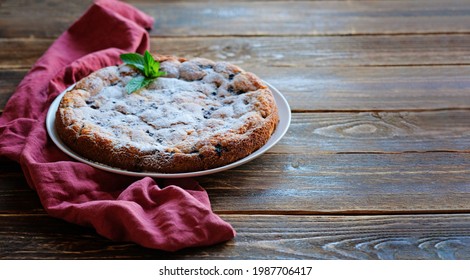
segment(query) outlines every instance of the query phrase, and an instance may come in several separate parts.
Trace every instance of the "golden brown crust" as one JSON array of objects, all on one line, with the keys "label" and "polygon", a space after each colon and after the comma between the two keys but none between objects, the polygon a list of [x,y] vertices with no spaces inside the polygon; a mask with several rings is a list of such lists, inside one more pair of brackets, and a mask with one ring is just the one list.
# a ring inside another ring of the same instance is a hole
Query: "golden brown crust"
[{"label": "golden brown crust", "polygon": [[[120,142],[121,136],[101,125],[102,120],[92,120],[94,115],[89,116],[87,112],[94,112],[105,106],[100,100],[94,99],[102,89],[120,83],[126,84],[126,77],[137,74],[133,69],[113,67],[100,70],[78,82],[74,88],[64,95],[57,112],[55,125],[58,135],[67,146],[84,157],[97,162],[131,171],[141,171],[167,173],[194,172],[219,167],[236,161],[249,155],[264,146],[274,131],[279,120],[277,108],[272,94],[265,84],[252,73],[245,72],[238,67],[227,63],[218,63],[203,59],[186,60],[186,59],[160,55],[154,57],[158,60],[177,63],[179,68],[170,73],[176,79],[195,81],[205,79],[208,74],[200,69],[211,68],[219,75],[210,81],[217,86],[225,85],[225,90],[218,90],[218,95],[214,97],[206,93],[211,98],[220,98],[224,106],[239,99],[251,103],[243,105],[250,108],[255,113],[243,112],[244,123],[210,134],[210,137],[194,140],[191,145],[185,144],[172,147],[161,147],[155,142],[155,148],[148,144],[144,149],[131,138],[137,133],[136,139],[144,139],[141,141],[153,141],[149,131],[139,131],[123,130],[127,133],[134,133],[129,141],[125,145]],[[221,118],[213,122],[223,126],[224,114],[231,114],[239,107],[238,103],[229,110],[215,110],[212,114]],[[208,126],[196,132],[202,135],[211,129],[211,120],[202,120]],[[120,116],[129,117],[130,113],[116,106]],[[190,137],[194,129],[185,129]],[[155,123],[145,124],[157,127]],[[208,114],[209,109],[201,109]],[[236,118],[237,114],[233,113],[232,119]],[[148,121],[140,115],[141,120]]]}]

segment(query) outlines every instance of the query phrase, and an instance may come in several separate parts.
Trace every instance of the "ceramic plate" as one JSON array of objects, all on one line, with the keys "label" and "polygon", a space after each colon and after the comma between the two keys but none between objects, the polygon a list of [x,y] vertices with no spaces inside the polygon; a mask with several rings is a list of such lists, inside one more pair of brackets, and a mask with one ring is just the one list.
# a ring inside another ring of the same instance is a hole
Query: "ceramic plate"
[{"label": "ceramic plate", "polygon": [[71,157],[94,167],[100,169],[114,173],[131,176],[137,176],[141,177],[148,176],[158,178],[179,178],[199,176],[211,174],[227,170],[244,164],[258,157],[267,151],[277,143],[286,133],[290,124],[291,118],[290,108],[286,100],[282,94],[270,84],[266,83],[271,90],[275,99],[278,109],[280,121],[274,133],[265,145],[250,155],[233,163],[220,167],[196,172],[178,173],[166,173],[144,172],[137,172],[120,169],[92,161],[79,155],[64,144],[59,137],[55,129],[55,116],[61,100],[66,91],[67,91],[73,87],[73,85],[60,94],[53,102],[50,107],[46,119],[46,126],[49,135],[55,144],[64,152]]}]

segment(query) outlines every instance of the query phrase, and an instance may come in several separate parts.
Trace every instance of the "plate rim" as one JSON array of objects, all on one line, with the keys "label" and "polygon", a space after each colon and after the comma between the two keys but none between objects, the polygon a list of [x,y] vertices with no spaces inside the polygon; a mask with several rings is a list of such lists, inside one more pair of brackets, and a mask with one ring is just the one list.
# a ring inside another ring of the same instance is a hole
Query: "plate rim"
[{"label": "plate rim", "polygon": [[[121,169],[97,162],[88,159],[79,155],[68,147],[58,136],[54,124],[55,122],[56,112],[65,93],[73,88],[75,84],[68,87],[56,97],[49,107],[46,117],[46,128],[49,136],[56,146],[63,152],[78,161],[89,165],[98,169],[117,174],[136,177],[171,178],[183,178],[203,176],[228,170],[239,166],[249,162],[260,156],[266,152],[279,142],[288,131],[291,121],[291,112],[290,107],[285,97],[277,89],[267,82],[263,81],[270,88],[278,108],[279,122],[274,132],[271,136],[267,143],[251,154],[239,160],[229,164],[215,168],[199,171],[179,173],[138,172]],[[283,131],[278,131],[279,128]]]}]

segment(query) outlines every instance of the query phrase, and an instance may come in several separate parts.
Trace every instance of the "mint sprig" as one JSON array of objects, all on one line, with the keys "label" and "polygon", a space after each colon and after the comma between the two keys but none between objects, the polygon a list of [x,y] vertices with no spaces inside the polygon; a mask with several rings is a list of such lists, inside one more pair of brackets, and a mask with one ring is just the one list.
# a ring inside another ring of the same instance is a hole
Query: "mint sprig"
[{"label": "mint sprig", "polygon": [[151,54],[147,50],[143,55],[136,53],[128,53],[120,55],[121,60],[125,63],[133,66],[140,71],[143,76],[137,76],[131,79],[125,88],[128,94],[130,94],[142,88],[147,86],[156,79],[167,74],[166,72],[160,70],[160,63],[157,61],[155,61]]}]

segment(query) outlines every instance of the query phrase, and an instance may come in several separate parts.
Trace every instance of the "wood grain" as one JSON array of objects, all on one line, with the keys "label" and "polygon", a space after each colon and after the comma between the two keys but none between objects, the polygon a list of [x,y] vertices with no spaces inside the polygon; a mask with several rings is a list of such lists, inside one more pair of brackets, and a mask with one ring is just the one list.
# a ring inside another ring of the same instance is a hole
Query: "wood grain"
[{"label": "wood grain", "polygon": [[[445,1],[418,0],[420,1],[348,1],[346,6],[345,1],[317,1],[231,2],[223,1],[209,7],[203,2],[161,2],[163,3],[133,1],[129,2],[152,16],[156,19],[152,35],[159,36],[183,36],[270,35],[347,35],[368,34],[465,33],[470,31],[469,9],[466,0]],[[56,37],[62,32],[85,11],[91,1],[66,1],[52,0],[46,1],[4,0],[0,12],[1,24],[0,37]]]},{"label": "wood grain", "polygon": [[384,112],[376,113],[367,112],[361,113],[313,113],[293,114],[291,125],[287,133],[279,143],[270,150],[271,153],[301,154],[308,153],[390,153],[413,152],[445,151],[458,152],[470,152],[470,111],[409,112],[388,113]]},{"label": "wood grain", "polygon": [[17,86],[21,81],[26,73],[26,71],[22,70],[19,71],[13,70],[4,71],[0,70],[0,112],[2,112],[5,105],[10,97],[14,92]]},{"label": "wood grain", "polygon": [[[150,50],[156,52],[184,57],[204,57],[216,60],[225,60],[251,68],[258,65],[265,67],[310,67],[333,66],[372,66],[465,65],[470,64],[470,39],[468,35],[454,34],[435,34],[433,35],[356,36],[310,37],[200,37],[178,38],[152,37]],[[16,38],[10,39],[0,38],[0,69],[24,68],[29,69],[34,62],[40,57],[53,41],[52,39],[36,38]]]},{"label": "wood grain", "polygon": [[45,213],[39,199],[37,193],[28,186],[25,178],[19,164],[0,156],[0,214],[4,214],[9,213],[13,214],[24,213],[30,214],[35,213]]},{"label": "wood grain", "polygon": [[151,33],[157,36],[195,36],[208,35],[212,36],[235,35],[345,35],[368,34],[384,34],[458,32],[468,32],[470,28],[469,12],[467,3],[461,0],[450,3],[438,1],[421,1],[404,2],[388,1],[373,2],[367,1],[351,1],[346,5],[341,1],[323,1],[273,2],[268,4],[264,2],[236,2],[222,3],[209,7],[202,3],[162,3],[157,6],[147,3],[131,2],[137,7],[146,11],[156,19],[155,26]]},{"label": "wood grain", "polygon": [[[276,214],[379,214],[434,213],[466,212],[470,211],[470,153],[444,153],[362,154],[322,154],[306,151],[302,154],[266,154],[255,160],[238,168],[212,175],[197,178],[198,182],[208,191],[213,208],[217,213]],[[27,186],[19,171],[0,175],[0,213],[13,213],[17,211],[24,213],[37,212],[39,207],[37,200]],[[28,202],[16,203],[23,198]]]},{"label": "wood grain", "polygon": [[302,259],[447,259],[459,259],[468,256],[470,241],[469,235],[470,229],[466,223],[467,215],[452,217],[445,215],[429,215],[423,216],[406,215],[402,216],[299,216],[253,216],[249,218],[256,224],[246,228],[244,217],[235,216],[234,219],[227,218],[239,232],[240,237],[234,241],[234,249],[240,247],[244,248],[247,255],[251,254],[252,258],[261,258],[272,259],[279,255],[283,258]]},{"label": "wood grain", "polygon": [[[459,109],[470,109],[470,79],[470,66],[408,67],[324,67],[317,68],[267,67],[257,66],[246,70],[256,73],[263,79],[270,83],[283,93],[294,111],[308,112],[359,111],[409,111]],[[6,77],[1,79],[5,85],[0,92],[0,100],[6,101],[19,83],[25,71],[19,70],[0,70],[0,77]]]},{"label": "wood grain", "polygon": [[292,68],[288,67],[282,68],[248,68],[270,83],[285,95],[293,111],[315,111],[319,112],[328,111],[398,111],[460,109],[466,109],[470,108],[469,88],[470,82],[467,77],[470,73],[470,67],[462,66],[444,66],[440,67],[352,67]]},{"label": "wood grain", "polygon": [[454,111],[404,112],[322,113],[311,113],[293,114],[289,130],[279,143],[272,148],[268,153],[299,154],[310,153],[381,153],[442,152],[470,152],[470,110],[456,110]]},{"label": "wood grain", "polygon": [[33,65],[47,49],[54,41],[51,39],[27,38],[29,39],[20,38],[22,39],[17,38],[9,39],[4,38],[0,38],[0,68],[11,70],[12,69],[30,69]]},{"label": "wood grain", "polygon": [[152,37],[151,42],[151,51],[186,57],[205,57],[215,60],[225,60],[251,68],[257,65],[265,67],[309,67],[332,66],[382,66],[449,65],[454,64],[461,65],[470,63],[470,39],[468,35],[454,34],[435,34],[431,35],[407,35],[345,36],[327,36],[263,37],[202,37],[178,38]]},{"label": "wood grain", "polygon": [[[189,249],[171,253],[143,248],[131,243],[110,241],[97,235],[93,229],[81,227],[47,216],[35,191],[29,188],[18,164],[0,157],[0,259],[368,259],[470,259],[470,53],[470,9],[466,0],[359,1],[233,1],[223,0],[207,2],[199,0],[173,1],[129,0],[132,4],[155,17],[156,21],[151,34],[151,50],[163,53],[189,57],[199,56],[236,63],[276,86],[287,98],[294,112],[291,126],[285,137],[267,153],[247,164],[225,172],[196,178],[209,194],[214,211],[234,226],[238,233],[236,239],[215,246]],[[26,72],[57,37],[86,10],[91,1],[27,0],[0,0],[0,112]]]},{"label": "wood grain", "polygon": [[0,38],[14,38],[21,37],[26,38],[45,37],[56,38],[63,32],[76,20],[84,13],[87,8],[92,2],[91,0],[79,1],[68,1],[64,2],[59,0],[46,1],[10,0],[5,0],[0,3],[0,27]]},{"label": "wood grain", "polygon": [[359,214],[380,213],[434,213],[465,212],[470,210],[470,153],[427,153],[383,154],[344,154],[326,155],[307,152],[303,155],[267,154],[254,161],[239,168],[198,179],[200,183],[209,192],[214,210],[220,213],[287,213],[296,214],[313,213],[317,214],[340,213],[355,213]]},{"label": "wood grain", "polygon": [[91,229],[77,226],[43,215],[0,215],[0,259],[468,259],[470,254],[470,215],[423,215],[377,216],[293,216],[271,215],[222,215],[222,218],[231,223],[237,231],[237,237],[223,244],[202,248],[187,249],[174,253],[168,253],[143,248],[131,243],[113,242],[100,237]]}]

